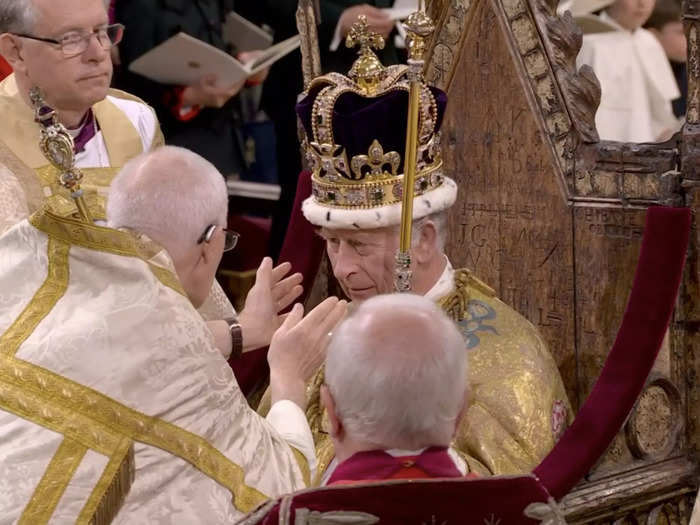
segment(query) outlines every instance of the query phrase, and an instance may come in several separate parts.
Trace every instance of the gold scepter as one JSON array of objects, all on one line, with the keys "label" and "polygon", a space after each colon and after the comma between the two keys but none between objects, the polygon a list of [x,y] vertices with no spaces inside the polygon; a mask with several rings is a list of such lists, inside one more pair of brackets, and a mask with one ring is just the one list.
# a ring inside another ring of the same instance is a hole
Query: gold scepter
[{"label": "gold scepter", "polygon": [[83,191],[79,185],[84,175],[74,164],[74,142],[64,125],[57,120],[56,112],[46,104],[39,88],[35,87],[28,93],[35,112],[35,121],[41,126],[40,137],[40,149],[52,166],[59,171],[59,181],[62,186],[69,190],[78,210],[80,219],[86,223],[93,224],[93,220],[83,196]]},{"label": "gold scepter", "polygon": [[412,275],[410,254],[414,190],[417,162],[420,98],[423,81],[424,58],[427,40],[434,31],[435,27],[432,21],[425,12],[422,0],[419,0],[419,11],[411,14],[404,24],[406,31],[406,45],[408,52],[408,77],[410,82],[408,116],[404,162],[403,196],[400,232],[400,246],[396,255],[395,278],[395,287],[398,292],[410,292]]}]

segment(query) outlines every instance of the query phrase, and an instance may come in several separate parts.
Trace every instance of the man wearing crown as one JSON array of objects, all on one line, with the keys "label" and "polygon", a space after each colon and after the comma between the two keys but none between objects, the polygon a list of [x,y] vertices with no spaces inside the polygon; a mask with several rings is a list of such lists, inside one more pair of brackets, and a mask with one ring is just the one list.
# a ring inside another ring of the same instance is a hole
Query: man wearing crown
[{"label": "man wearing crown", "polygon": [[[410,246],[411,291],[436,301],[461,330],[468,353],[470,396],[468,409],[458,428],[453,445],[464,455],[471,470],[481,474],[508,474],[528,472],[549,452],[573,415],[557,366],[539,332],[529,321],[499,299],[493,290],[466,269],[454,269],[444,252],[447,213],[457,198],[457,184],[443,172],[438,134],[448,98],[445,93],[420,81],[417,126],[407,126],[409,86],[412,74],[409,66],[383,66],[369,47],[381,44],[381,37],[369,32],[361,20],[349,34],[348,44],[361,44],[360,56],[347,76],[333,73],[314,79],[296,109],[305,130],[304,146],[311,171],[312,195],[303,202],[303,214],[323,238],[335,278],[352,302],[394,291],[395,259],[399,243],[406,164],[406,128],[417,140],[413,209],[412,242]],[[322,472],[333,460],[332,445],[326,432],[327,417],[319,402],[319,390],[324,381],[322,369],[311,384],[307,414],[314,434]],[[432,24],[424,14],[415,27],[419,32]]]}]

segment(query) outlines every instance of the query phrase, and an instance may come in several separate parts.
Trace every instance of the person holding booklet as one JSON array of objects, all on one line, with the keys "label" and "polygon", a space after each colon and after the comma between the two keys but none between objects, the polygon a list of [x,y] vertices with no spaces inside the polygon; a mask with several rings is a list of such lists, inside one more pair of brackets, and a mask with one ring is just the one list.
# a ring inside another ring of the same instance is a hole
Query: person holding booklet
[{"label": "person holding booklet", "polygon": [[[238,121],[237,95],[245,84],[245,80],[229,85],[222,83],[216,74],[205,74],[190,85],[175,85],[156,82],[128,70],[131,63],[152,49],[179,33],[184,33],[224,51],[235,53],[224,40],[223,31],[225,16],[234,9],[233,0],[214,1],[202,0],[166,2],[159,0],[116,1],[114,18],[128,28],[119,47],[122,68],[115,77],[115,85],[141,97],[155,109],[167,144],[181,146],[196,152],[214,164],[224,176],[240,173],[243,163],[242,143],[237,131]],[[239,54],[239,59],[244,63],[255,59],[258,53],[251,51]],[[266,71],[248,80],[256,83],[265,79]]]}]

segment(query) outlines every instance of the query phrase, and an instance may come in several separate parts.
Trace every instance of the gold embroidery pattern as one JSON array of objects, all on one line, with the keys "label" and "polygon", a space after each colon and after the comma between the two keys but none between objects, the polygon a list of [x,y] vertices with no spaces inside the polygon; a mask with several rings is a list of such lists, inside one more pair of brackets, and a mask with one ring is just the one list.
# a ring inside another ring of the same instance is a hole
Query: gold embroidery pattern
[{"label": "gold embroidery pattern", "polygon": [[[11,364],[18,361],[12,357],[0,356],[0,408],[63,435],[65,440],[85,449],[89,449],[111,458],[103,474],[103,480],[107,475],[107,482],[98,483],[94,490],[88,503],[81,513],[82,519],[77,523],[88,523],[95,514],[108,515],[111,508],[115,516],[117,510],[107,504],[113,501],[122,501],[126,496],[133,480],[133,463],[124,465],[122,460],[124,455],[123,449],[124,445],[133,452],[131,441],[79,412],[68,409],[56,402],[55,398],[47,395],[43,390],[33,390],[24,386],[17,376],[4,373],[11,369]],[[110,480],[114,478],[132,480],[127,483],[110,484]],[[59,482],[55,480],[56,488],[62,482],[64,490],[71,477],[67,477]],[[116,473],[109,468],[115,461],[119,469]],[[27,523],[41,523],[38,519],[31,518]],[[49,513],[44,522],[51,518]]]},{"label": "gold embroidery pattern", "polygon": [[88,523],[92,525],[108,525],[115,518],[123,503],[133,483],[135,475],[135,463],[133,442],[127,438],[122,438],[115,452],[111,457],[96,485],[77,519],[78,524]]},{"label": "gold embroidery pattern", "polygon": [[0,377],[14,377],[18,385],[27,390],[40,390],[56,400],[66,409],[80,413],[136,441],[159,448],[183,459],[212,479],[228,489],[234,497],[234,505],[243,512],[248,512],[268,498],[256,489],[245,484],[243,469],[228,458],[203,438],[177,426],[134,410],[98,392],[52,372],[26,362],[14,359],[1,359],[0,364]]},{"label": "gold embroidery pattern", "polygon": [[304,482],[306,487],[310,487],[311,478],[311,474],[308,462],[304,454],[294,447],[290,447],[292,450],[295,459],[297,463],[302,474],[302,478]]},{"label": "gold embroidery pattern", "polygon": [[11,356],[15,354],[20,346],[33,331],[39,323],[48,313],[65,292],[68,284],[69,273],[68,264],[69,244],[63,241],[49,237],[48,246],[48,269],[47,278],[18,317],[0,338],[0,355],[4,354]]},{"label": "gold embroidery pattern", "polygon": [[[87,203],[91,213],[95,219],[106,220],[106,196],[103,194],[107,192],[112,180],[118,172],[119,168],[109,168],[80,168],[83,175],[81,186],[84,192]],[[70,192],[59,184],[60,171],[53,166],[48,165],[37,169],[35,171],[44,188],[49,188],[51,195],[60,195],[69,198]],[[76,205],[72,206],[77,210]]]},{"label": "gold embroidery pattern", "polygon": [[[177,426],[134,410],[96,391],[34,364],[14,358],[16,351],[53,307],[66,290],[69,273],[68,256],[71,244],[123,255],[139,256],[137,239],[127,233],[95,226],[55,216],[45,209],[29,218],[32,224],[49,235],[48,252],[48,277],[25,309],[0,339],[0,387],[9,384],[15,388],[15,394],[0,397],[2,405],[15,401],[20,403],[19,409],[23,408],[15,387],[27,394],[34,393],[52,400],[72,417],[65,418],[65,422],[74,424],[76,441],[83,436],[95,436],[95,427],[102,425],[133,440],[157,447],[186,461],[231,492],[234,505],[242,512],[249,512],[268,498],[256,489],[245,484],[243,470],[203,438]],[[45,413],[43,407],[26,405],[23,417],[35,422]],[[80,415],[95,421],[80,421]]]},{"label": "gold embroidery pattern", "polygon": [[[95,421],[86,415],[71,410],[63,405],[60,400],[49,395],[41,390],[41,385],[31,385],[22,379],[23,369],[35,366],[9,357],[1,357],[0,362],[0,408],[63,435],[68,439],[106,456],[110,456],[116,449],[122,437],[117,432]],[[21,364],[20,368],[12,365]]]},{"label": "gold embroidery pattern", "polygon": [[139,241],[136,237],[129,233],[94,225],[88,225],[74,219],[57,215],[51,211],[53,203],[49,201],[44,208],[29,218],[30,223],[38,229],[50,236],[70,244],[117,255],[141,258],[148,264],[151,270],[161,283],[184,296],[185,292],[176,276],[169,270],[149,262],[148,260],[157,254],[155,248]]},{"label": "gold embroidery pattern", "polygon": [[86,447],[79,443],[65,438],[61,443],[46,469],[29,502],[25,508],[19,521],[18,525],[37,525],[48,523],[60,499],[87,451]]}]

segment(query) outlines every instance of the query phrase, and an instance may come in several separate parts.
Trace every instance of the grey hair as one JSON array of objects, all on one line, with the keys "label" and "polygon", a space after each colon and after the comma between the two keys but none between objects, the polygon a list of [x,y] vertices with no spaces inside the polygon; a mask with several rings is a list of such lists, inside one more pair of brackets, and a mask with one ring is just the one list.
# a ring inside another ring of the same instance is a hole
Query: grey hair
[{"label": "grey hair", "polygon": [[412,234],[411,232],[412,245],[415,245],[420,237],[420,234],[423,228],[428,222],[432,222],[435,227],[437,235],[437,247],[440,252],[443,253],[445,248],[447,233],[447,210],[433,213],[413,221],[412,226]]},{"label": "grey hair", "polygon": [[186,149],[172,146],[164,146],[152,152],[143,154],[127,162],[111,184],[107,204],[107,222],[111,228],[127,228],[146,235],[163,246],[174,259],[182,256],[194,247],[208,225],[213,224],[225,226],[228,206],[228,195],[224,178],[212,164],[200,156]]},{"label": "grey hair", "polygon": [[36,16],[32,0],[0,0],[0,33],[24,33],[31,32]]},{"label": "grey hair", "polygon": [[[0,0],[0,34],[5,33],[28,33],[32,32],[34,24],[36,21],[36,11],[32,0]],[[101,0],[107,10],[109,8],[110,0]]]},{"label": "grey hair", "polygon": [[421,296],[409,294],[387,294],[366,300],[335,330],[327,351],[325,381],[335,402],[336,413],[350,437],[385,448],[419,449],[428,446],[449,445],[461,410],[465,402],[467,370],[466,347],[458,328],[433,302]]}]

